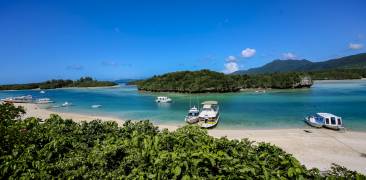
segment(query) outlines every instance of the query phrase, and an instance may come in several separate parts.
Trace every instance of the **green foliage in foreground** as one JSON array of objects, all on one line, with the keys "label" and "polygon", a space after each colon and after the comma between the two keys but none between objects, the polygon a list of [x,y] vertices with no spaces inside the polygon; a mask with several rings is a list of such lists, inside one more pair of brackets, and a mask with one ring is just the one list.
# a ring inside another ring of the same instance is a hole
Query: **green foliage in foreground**
[{"label": "green foliage in foreground", "polygon": [[42,89],[51,89],[67,87],[95,87],[112,86],[117,85],[116,83],[107,81],[99,81],[95,80],[90,77],[83,77],[78,80],[72,81],[74,80],[61,80],[63,79],[57,80],[50,80],[45,82],[39,83],[20,84],[6,85],[0,85],[0,90],[16,90],[35,89],[39,88]]},{"label": "green foliage in foreground", "polygon": [[254,75],[250,76],[246,75],[225,75],[225,74],[208,70],[202,70],[200,71],[182,71],[169,73],[159,76],[155,76],[149,79],[137,81],[135,82],[139,90],[149,91],[166,92],[184,92],[188,93],[215,92],[235,92],[241,89],[252,88],[274,88],[279,89],[296,88],[309,87],[313,84],[311,80],[304,84],[301,78],[308,76],[304,73],[279,73],[260,75]]},{"label": "green foliage in foreground", "polygon": [[[101,122],[96,120],[89,123],[76,123],[71,120],[64,120],[54,114],[42,124],[35,118],[28,118],[24,120],[19,120],[20,115],[24,113],[24,109],[8,104],[1,104],[0,109],[0,133],[1,137],[0,162],[0,179],[50,179],[54,178],[89,179],[203,179],[324,179],[316,169],[308,170],[303,166],[291,155],[286,153],[278,147],[264,143],[256,144],[246,139],[240,140],[229,140],[225,138],[216,139],[208,135],[206,130],[202,130],[196,126],[187,126],[180,128],[174,132],[160,131],[147,121],[133,123],[129,121],[119,128],[115,122]],[[350,179],[365,177],[337,165],[330,174],[333,178],[340,177]]]}]

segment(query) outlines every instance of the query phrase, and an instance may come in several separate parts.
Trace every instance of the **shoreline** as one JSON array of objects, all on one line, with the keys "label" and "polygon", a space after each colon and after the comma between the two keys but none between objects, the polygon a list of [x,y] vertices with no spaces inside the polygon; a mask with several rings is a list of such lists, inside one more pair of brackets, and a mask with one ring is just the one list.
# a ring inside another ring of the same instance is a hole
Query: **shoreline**
[{"label": "shoreline", "polygon": [[[308,127],[310,128],[267,129],[214,129],[208,130],[208,134],[216,138],[224,137],[225,136],[229,139],[239,139],[247,138],[252,141],[261,142],[265,142],[273,144],[281,148],[288,153],[292,155],[308,168],[317,168],[322,171],[325,170],[329,170],[332,163],[338,164],[361,173],[366,174],[366,158],[364,154],[366,154],[366,132],[350,131],[343,133],[326,129],[316,129]],[[24,103],[19,103],[15,106],[23,106],[26,111],[24,118],[29,117],[37,117],[42,119],[46,119],[52,114],[57,114],[65,119],[71,119],[76,122],[89,121],[99,119],[102,121],[115,121],[119,126],[123,126],[124,120],[116,117],[98,116],[86,115],[74,113],[58,112],[46,109],[39,108],[36,104]],[[159,127],[160,130],[167,129],[170,131],[174,131],[183,125],[153,124]],[[305,132],[305,130],[311,131],[311,133]]]}]

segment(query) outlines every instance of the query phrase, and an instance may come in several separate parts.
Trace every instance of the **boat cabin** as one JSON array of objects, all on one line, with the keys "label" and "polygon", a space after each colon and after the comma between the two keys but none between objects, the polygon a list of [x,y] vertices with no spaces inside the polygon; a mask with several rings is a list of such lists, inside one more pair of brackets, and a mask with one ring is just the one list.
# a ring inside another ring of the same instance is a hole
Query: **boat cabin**
[{"label": "boat cabin", "polygon": [[338,116],[328,113],[317,113],[315,117],[316,118],[322,118],[325,126],[341,126],[343,125],[342,118]]}]

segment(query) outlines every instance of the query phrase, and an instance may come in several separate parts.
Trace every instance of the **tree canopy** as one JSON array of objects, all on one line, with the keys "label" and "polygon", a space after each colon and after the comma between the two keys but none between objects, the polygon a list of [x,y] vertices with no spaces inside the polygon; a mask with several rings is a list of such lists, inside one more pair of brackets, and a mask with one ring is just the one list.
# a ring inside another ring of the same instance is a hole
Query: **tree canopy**
[{"label": "tree canopy", "polygon": [[139,90],[151,91],[180,92],[192,93],[209,92],[234,92],[248,88],[275,88],[280,89],[295,88],[310,87],[312,84],[311,78],[308,83],[302,83],[303,78],[309,75],[302,73],[278,73],[262,75],[255,75],[251,76],[245,75],[225,75],[225,74],[208,70],[201,70],[199,71],[183,71],[175,72],[153,77],[145,80],[136,81],[135,83]]},{"label": "tree canopy", "polygon": [[112,86],[117,85],[116,83],[108,81],[97,81],[90,77],[82,77],[78,80],[64,80],[60,79],[56,80],[51,80],[39,83],[20,84],[4,85],[0,85],[0,90],[15,90],[34,89],[38,89],[36,88],[45,89],[51,89],[67,87],[93,87]]},{"label": "tree canopy", "polygon": [[208,135],[206,130],[190,125],[180,128],[173,132],[166,130],[160,131],[148,121],[133,122],[127,121],[122,127],[118,127],[116,122],[103,122],[96,120],[89,122],[76,123],[69,119],[65,120],[55,114],[43,122],[36,118],[19,119],[24,112],[24,109],[10,104],[0,104],[0,179],[51,179],[55,178],[66,179],[196,179],[324,179],[328,177],[350,179],[365,178],[365,176],[337,165],[333,166],[329,173],[323,175],[316,169],[308,169],[292,156],[281,149],[268,143],[255,143],[247,139],[237,140],[229,140],[225,137],[217,139]]}]

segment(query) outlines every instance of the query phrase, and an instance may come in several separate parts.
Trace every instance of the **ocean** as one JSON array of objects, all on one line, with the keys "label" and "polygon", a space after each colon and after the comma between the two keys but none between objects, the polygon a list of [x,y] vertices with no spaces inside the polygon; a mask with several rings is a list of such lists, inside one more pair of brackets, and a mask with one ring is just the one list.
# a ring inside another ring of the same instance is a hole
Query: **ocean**
[{"label": "ocean", "polygon": [[[73,104],[73,106],[67,107],[53,108],[52,111],[69,112],[92,115],[118,117],[118,118],[136,120],[149,120],[157,124],[164,124],[185,125],[184,118],[190,106],[199,106],[199,103],[206,100],[215,100],[219,102],[221,118],[217,128],[222,129],[263,129],[286,128],[302,128],[307,126],[303,120],[305,116],[313,114],[317,112],[327,112],[335,114],[342,117],[346,128],[357,131],[366,131],[366,80],[339,80],[337,81],[316,81],[314,85],[308,89],[274,90],[268,90],[264,93],[258,93],[254,91],[231,93],[188,94],[168,93],[153,93],[139,92],[136,87],[123,85],[119,87],[103,88],[77,88],[46,90],[46,94],[41,94],[39,90],[0,91],[0,98],[4,98],[10,96],[31,95],[35,98],[51,98],[55,103],[51,105],[60,105],[66,101]],[[169,104],[159,104],[154,101],[157,96],[168,96],[172,98],[173,102]],[[97,104],[102,105],[100,108],[94,109],[90,107]],[[47,108],[48,105],[42,105],[41,108]]]}]

